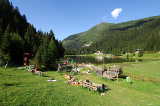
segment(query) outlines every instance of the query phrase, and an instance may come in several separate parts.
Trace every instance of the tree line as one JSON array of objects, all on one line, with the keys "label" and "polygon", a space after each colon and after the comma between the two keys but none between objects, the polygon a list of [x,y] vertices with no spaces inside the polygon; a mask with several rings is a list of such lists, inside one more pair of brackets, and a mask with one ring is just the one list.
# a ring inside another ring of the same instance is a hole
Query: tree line
[{"label": "tree line", "polygon": [[33,63],[37,64],[40,66],[44,66],[48,68],[55,68],[56,66],[56,60],[64,56],[64,52],[65,50],[62,45],[62,42],[55,39],[55,35],[51,29],[50,32],[37,31],[35,27],[27,21],[26,17],[25,15],[21,15],[18,8],[13,6],[11,2],[8,0],[0,0],[0,48],[0,65],[6,64],[8,61],[10,65],[22,65],[23,63],[23,59],[24,53],[32,53],[32,59]]}]

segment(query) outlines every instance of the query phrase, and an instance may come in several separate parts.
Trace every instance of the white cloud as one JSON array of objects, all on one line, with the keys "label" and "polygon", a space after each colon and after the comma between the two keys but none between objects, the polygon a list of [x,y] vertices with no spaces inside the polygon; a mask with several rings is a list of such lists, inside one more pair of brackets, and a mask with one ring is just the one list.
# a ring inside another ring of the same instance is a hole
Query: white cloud
[{"label": "white cloud", "polygon": [[118,8],[114,9],[111,13],[112,17],[116,19],[117,19],[121,12],[123,11],[122,8]]}]

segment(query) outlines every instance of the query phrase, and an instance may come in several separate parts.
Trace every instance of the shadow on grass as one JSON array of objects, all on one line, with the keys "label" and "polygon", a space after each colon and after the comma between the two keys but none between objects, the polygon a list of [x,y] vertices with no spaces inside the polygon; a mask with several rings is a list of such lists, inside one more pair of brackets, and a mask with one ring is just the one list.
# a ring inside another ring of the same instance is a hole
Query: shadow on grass
[{"label": "shadow on grass", "polygon": [[50,77],[47,75],[42,75],[42,77]]},{"label": "shadow on grass", "polygon": [[3,83],[2,86],[7,87],[17,86],[21,84],[17,83]]},{"label": "shadow on grass", "polygon": [[125,79],[129,76],[126,75],[120,75],[119,78]]}]

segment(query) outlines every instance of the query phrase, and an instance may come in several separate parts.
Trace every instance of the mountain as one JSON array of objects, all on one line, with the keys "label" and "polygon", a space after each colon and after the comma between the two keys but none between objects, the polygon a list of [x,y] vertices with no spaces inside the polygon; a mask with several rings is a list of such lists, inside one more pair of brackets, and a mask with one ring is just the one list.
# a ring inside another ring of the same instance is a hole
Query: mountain
[{"label": "mountain", "polygon": [[117,54],[123,52],[133,51],[136,49],[141,49],[149,51],[159,51],[160,49],[160,16],[153,16],[155,17],[151,17],[137,20],[121,23],[116,24],[108,23],[101,23],[93,27],[87,31],[73,35],[70,36],[63,40],[63,45],[66,49],[69,52],[73,52],[73,51],[79,54],[88,53],[93,53],[98,50],[100,50],[106,53],[113,53]]}]

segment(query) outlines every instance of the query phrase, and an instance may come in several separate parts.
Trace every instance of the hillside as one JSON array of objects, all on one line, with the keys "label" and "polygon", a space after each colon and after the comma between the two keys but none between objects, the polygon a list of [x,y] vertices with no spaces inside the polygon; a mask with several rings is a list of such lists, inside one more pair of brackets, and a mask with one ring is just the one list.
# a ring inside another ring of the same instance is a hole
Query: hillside
[{"label": "hillside", "polygon": [[0,0],[0,48],[0,66],[2,66],[7,63],[10,65],[22,65],[23,63],[23,58],[25,53],[31,53],[32,55],[32,59],[34,64],[38,64],[40,67],[43,63],[44,66],[55,68],[56,64],[55,65],[56,60],[63,56],[64,50],[62,46],[62,43],[55,39],[54,33],[51,29],[49,33],[47,32],[37,31],[37,30],[32,24],[27,21],[26,16],[21,14],[19,11],[18,7],[14,7],[10,1],[8,0]]},{"label": "hillside", "polygon": [[151,51],[159,51],[160,49],[159,45],[160,43],[160,20],[160,16],[156,16],[152,17],[146,18],[138,20],[115,24],[107,23],[102,23],[97,25],[85,32],[80,33],[78,34],[72,35],[67,38],[63,40],[63,44],[65,48],[69,51],[73,51],[74,50],[78,53],[92,53],[96,51],[97,50],[102,50],[102,51],[107,53],[108,52],[120,53],[121,52],[132,51],[138,48]]}]

